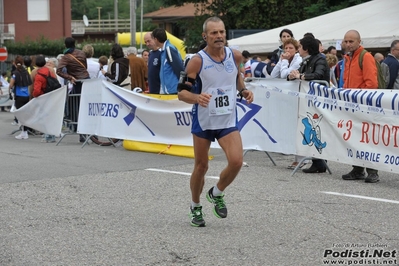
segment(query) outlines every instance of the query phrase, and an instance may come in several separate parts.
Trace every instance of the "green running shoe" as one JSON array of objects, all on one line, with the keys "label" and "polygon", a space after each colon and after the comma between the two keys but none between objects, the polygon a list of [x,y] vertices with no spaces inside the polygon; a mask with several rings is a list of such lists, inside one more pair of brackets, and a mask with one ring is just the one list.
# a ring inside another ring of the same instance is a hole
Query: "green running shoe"
[{"label": "green running shoe", "polygon": [[189,215],[191,219],[191,226],[198,227],[205,227],[205,222],[203,218],[205,215],[202,211],[202,206],[191,208],[190,206],[190,211]]},{"label": "green running shoe", "polygon": [[206,196],[209,202],[213,204],[214,204],[213,212],[216,217],[219,218],[226,218],[227,216],[227,210],[225,202],[223,198],[224,196],[224,192],[222,195],[218,196],[213,196],[212,192],[213,190],[213,186],[208,192]]}]

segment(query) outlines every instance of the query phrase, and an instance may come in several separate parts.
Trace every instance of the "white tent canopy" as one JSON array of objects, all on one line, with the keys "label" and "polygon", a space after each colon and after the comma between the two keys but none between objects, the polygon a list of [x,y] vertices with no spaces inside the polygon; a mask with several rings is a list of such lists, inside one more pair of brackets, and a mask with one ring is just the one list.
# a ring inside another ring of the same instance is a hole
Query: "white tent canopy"
[{"label": "white tent canopy", "polygon": [[339,46],[346,32],[352,29],[359,31],[361,36],[362,44],[365,48],[385,48],[390,47],[392,41],[399,38],[399,0],[374,0],[365,3],[296,23],[291,24],[270,30],[229,40],[229,46],[239,49],[240,51],[247,50],[252,54],[259,53],[268,53],[274,51],[280,45],[279,36],[281,30],[285,28],[289,29],[293,32],[295,39],[301,39],[306,32],[310,32],[323,43],[323,47],[334,46]]}]

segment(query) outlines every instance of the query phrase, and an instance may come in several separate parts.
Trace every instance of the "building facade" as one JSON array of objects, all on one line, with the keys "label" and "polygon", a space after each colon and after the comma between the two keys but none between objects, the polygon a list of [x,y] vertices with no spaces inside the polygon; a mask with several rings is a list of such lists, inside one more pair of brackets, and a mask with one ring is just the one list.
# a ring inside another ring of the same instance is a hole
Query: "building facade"
[{"label": "building facade", "polygon": [[[71,0],[0,0],[0,20],[3,30],[0,34],[8,34],[7,39],[10,39],[10,34],[14,34],[13,39],[16,41],[23,41],[27,38],[34,40],[41,36],[51,40],[61,39],[67,36],[71,36]],[[15,25],[11,27],[11,33],[9,29],[11,25]],[[4,29],[8,29],[6,33]]]}]

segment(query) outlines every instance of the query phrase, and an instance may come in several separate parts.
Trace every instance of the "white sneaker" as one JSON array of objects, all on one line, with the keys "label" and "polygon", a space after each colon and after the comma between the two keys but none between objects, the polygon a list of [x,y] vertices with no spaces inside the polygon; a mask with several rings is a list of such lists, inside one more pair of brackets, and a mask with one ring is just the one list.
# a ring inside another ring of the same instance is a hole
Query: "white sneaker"
[{"label": "white sneaker", "polygon": [[14,121],[10,124],[14,126],[19,126],[20,125],[19,122]]},{"label": "white sneaker", "polygon": [[26,131],[22,131],[19,135],[15,136],[16,139],[28,139],[28,132]]}]

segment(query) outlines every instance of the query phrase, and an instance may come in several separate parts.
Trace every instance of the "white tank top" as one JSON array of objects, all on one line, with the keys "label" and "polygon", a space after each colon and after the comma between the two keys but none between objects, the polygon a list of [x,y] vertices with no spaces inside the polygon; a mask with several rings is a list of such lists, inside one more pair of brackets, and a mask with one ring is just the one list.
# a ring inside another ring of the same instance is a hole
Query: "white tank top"
[{"label": "white tank top", "polygon": [[212,95],[210,102],[206,108],[202,107],[197,104],[193,105],[193,123],[192,132],[198,132],[206,130],[214,130],[233,127],[237,125],[236,108],[236,102],[237,92],[236,83],[238,71],[234,58],[234,54],[230,48],[225,47],[225,57],[222,62],[215,62],[203,49],[198,53],[202,59],[202,65],[197,78],[198,89],[197,93],[208,93]]}]

